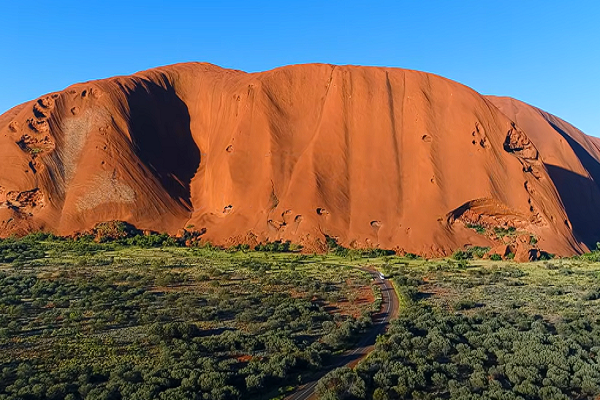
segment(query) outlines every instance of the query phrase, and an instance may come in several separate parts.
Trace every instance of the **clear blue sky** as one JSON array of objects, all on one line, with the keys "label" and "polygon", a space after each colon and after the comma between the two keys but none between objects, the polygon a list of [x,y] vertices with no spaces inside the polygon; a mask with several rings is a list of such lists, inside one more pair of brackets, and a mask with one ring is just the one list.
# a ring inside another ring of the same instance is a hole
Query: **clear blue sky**
[{"label": "clear blue sky", "polygon": [[432,72],[465,84],[482,93],[511,96],[540,107],[565,119],[589,134],[600,137],[600,1],[517,0],[499,1],[326,1],[222,1],[207,2],[195,0],[147,1],[108,0],[70,1],[14,1],[3,1],[0,7],[0,113],[20,103],[77,82],[131,73],[161,65],[189,61],[204,61],[249,72],[265,70],[288,64],[316,62],[400,67]]}]

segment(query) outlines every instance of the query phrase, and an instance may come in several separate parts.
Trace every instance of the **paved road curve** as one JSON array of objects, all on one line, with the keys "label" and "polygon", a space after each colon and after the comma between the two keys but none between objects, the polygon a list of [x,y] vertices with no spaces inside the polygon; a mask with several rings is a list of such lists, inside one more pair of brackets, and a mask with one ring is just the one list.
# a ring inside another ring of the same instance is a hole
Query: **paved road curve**
[{"label": "paved road curve", "polygon": [[362,268],[360,269],[371,274],[376,281],[376,284],[380,286],[382,295],[382,303],[379,313],[375,314],[373,320],[373,325],[370,330],[361,340],[353,350],[350,350],[336,357],[333,363],[315,376],[313,380],[298,388],[296,392],[287,397],[286,400],[307,400],[316,398],[314,391],[319,379],[328,372],[336,368],[344,366],[354,367],[358,362],[369,354],[373,350],[377,336],[385,332],[387,328],[389,321],[398,315],[399,305],[398,298],[391,282],[386,279],[382,279],[378,272]]}]

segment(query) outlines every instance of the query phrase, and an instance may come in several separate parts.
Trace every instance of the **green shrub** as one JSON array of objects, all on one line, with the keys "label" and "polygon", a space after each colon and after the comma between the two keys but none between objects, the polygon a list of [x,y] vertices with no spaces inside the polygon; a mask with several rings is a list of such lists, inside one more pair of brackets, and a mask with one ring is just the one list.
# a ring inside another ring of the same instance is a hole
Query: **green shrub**
[{"label": "green shrub", "polygon": [[463,250],[457,250],[452,254],[452,258],[456,260],[466,260],[476,258],[482,258],[489,252],[490,248],[488,247],[473,246]]},{"label": "green shrub", "polygon": [[486,230],[484,226],[477,224],[473,224],[470,223],[466,224],[466,226],[467,228],[475,230],[478,234],[484,235],[486,232]]},{"label": "green shrub", "polygon": [[510,236],[512,235],[516,232],[516,228],[512,227],[505,228],[501,227],[495,227],[494,230],[494,234],[499,238],[501,238],[505,236]]}]

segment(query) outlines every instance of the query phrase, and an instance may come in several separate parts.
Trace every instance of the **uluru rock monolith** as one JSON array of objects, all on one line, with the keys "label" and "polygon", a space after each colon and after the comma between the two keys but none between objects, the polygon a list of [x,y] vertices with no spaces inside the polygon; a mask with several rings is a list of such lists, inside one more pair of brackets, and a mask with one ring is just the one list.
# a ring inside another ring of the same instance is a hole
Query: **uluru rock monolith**
[{"label": "uluru rock monolith", "polygon": [[101,221],[124,220],[138,228],[173,233],[184,228],[202,233],[202,239],[223,246],[290,239],[311,251],[324,249],[326,237],[335,238],[340,245],[353,248],[381,248],[438,257],[468,246],[503,246],[510,236],[531,236],[531,246],[553,254],[570,255],[584,252],[600,238],[598,205],[600,170],[600,143],[558,118],[516,100],[483,96],[467,87],[435,75],[403,69],[312,64],[284,67],[260,73],[247,73],[203,63],[190,63],[163,67],[131,75],[78,84],[21,105],[0,116],[0,235],[23,234],[41,229],[65,236],[89,229]]}]

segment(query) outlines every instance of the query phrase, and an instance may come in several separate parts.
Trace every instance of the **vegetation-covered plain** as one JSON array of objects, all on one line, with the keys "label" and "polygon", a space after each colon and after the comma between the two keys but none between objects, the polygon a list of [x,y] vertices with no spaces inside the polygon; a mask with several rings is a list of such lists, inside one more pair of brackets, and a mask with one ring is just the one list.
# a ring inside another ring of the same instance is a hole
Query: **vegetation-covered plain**
[{"label": "vegetation-covered plain", "polygon": [[413,256],[397,257],[383,251],[359,252],[341,248],[332,241],[330,255],[305,255],[291,252],[289,244],[268,244],[251,252],[244,249],[219,250],[209,247],[181,248],[181,241],[164,235],[138,235],[102,241],[87,237],[68,240],[45,235],[32,235],[24,238],[0,240],[0,399],[262,399],[281,398],[294,387],[311,379],[312,373],[326,367],[335,354],[352,347],[371,323],[370,314],[379,308],[379,296],[368,275],[354,266],[372,266],[393,280],[401,303],[400,317],[391,324],[387,333],[379,337],[374,351],[353,369],[342,366],[321,378],[315,390],[321,399],[594,399],[600,394],[600,251],[579,257],[521,264],[479,259],[477,249],[449,260],[426,260]]},{"label": "vegetation-covered plain", "polygon": [[342,368],[333,371],[320,380],[317,390],[321,399],[539,399],[594,399],[600,394],[600,268],[597,251],[578,258],[522,264],[481,260],[402,261],[389,257],[379,265],[387,275],[393,278],[404,305],[399,318],[392,323],[387,333],[379,338],[374,352],[353,370]]},{"label": "vegetation-covered plain", "polygon": [[64,239],[43,235],[33,235],[20,239],[8,239],[0,242],[0,325],[0,399],[231,399],[274,398],[326,364],[335,353],[352,346],[371,322],[370,313],[378,307],[369,275],[357,269],[324,262],[321,256],[256,252],[220,251],[210,248],[178,248],[172,239],[158,235],[98,244],[89,238]]}]

